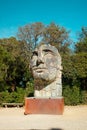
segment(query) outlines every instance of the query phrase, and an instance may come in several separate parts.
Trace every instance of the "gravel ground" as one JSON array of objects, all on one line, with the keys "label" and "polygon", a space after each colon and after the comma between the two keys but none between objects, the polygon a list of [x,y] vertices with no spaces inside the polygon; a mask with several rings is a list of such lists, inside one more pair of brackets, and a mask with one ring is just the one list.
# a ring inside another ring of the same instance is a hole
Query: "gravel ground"
[{"label": "gravel ground", "polygon": [[82,105],[84,106],[65,106],[64,110],[64,114],[62,115],[49,115],[43,114],[45,115],[39,114],[24,115],[24,108],[0,108],[0,130],[46,130],[44,129],[49,130],[87,130],[87,105]]}]

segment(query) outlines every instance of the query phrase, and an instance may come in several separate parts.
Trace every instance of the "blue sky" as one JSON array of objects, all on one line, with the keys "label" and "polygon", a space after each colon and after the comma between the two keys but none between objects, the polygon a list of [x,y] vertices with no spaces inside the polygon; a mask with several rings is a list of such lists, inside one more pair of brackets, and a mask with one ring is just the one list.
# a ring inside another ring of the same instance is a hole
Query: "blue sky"
[{"label": "blue sky", "polygon": [[87,26],[87,0],[0,0],[0,38],[7,38],[12,36],[16,36],[17,31],[20,26],[23,26],[29,23],[40,22],[41,22],[44,24],[50,24],[51,22],[55,22],[56,24],[64,27],[68,30],[71,30],[71,34],[70,35],[73,40],[76,40],[76,33],[79,31],[81,31],[81,27],[83,26]]}]

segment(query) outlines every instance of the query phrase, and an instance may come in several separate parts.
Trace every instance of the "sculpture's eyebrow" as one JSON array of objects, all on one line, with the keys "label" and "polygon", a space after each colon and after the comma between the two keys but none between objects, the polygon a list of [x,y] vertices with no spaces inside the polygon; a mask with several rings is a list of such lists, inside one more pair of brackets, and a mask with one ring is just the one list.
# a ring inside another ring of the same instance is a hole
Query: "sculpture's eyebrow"
[{"label": "sculpture's eyebrow", "polygon": [[49,54],[49,52],[53,54],[53,55],[57,55],[56,54],[53,50],[48,48],[44,48],[43,51],[44,52],[48,52]]},{"label": "sculpture's eyebrow", "polygon": [[53,54],[53,51],[49,49],[43,49],[43,51],[48,52],[52,52]]}]

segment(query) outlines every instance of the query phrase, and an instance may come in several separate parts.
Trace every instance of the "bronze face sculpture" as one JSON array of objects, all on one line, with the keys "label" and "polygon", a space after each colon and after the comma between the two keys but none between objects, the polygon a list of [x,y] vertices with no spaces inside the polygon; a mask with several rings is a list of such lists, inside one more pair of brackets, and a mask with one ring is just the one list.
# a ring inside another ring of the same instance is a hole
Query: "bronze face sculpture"
[{"label": "bronze face sculpture", "polygon": [[54,46],[48,45],[42,45],[38,47],[33,51],[33,54],[31,60],[31,67],[34,79],[35,79],[35,89],[34,96],[36,97],[40,97],[44,98],[42,97],[48,98],[53,97],[57,97],[62,96],[62,91],[61,76],[61,72],[62,68],[61,63],[61,57],[58,51]]}]

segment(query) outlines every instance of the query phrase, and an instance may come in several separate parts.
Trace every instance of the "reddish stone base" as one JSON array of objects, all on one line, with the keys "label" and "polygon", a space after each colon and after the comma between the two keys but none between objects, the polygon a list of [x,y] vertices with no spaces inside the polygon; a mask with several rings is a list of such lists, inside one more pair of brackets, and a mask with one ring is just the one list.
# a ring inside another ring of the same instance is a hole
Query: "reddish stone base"
[{"label": "reddish stone base", "polygon": [[25,112],[24,113],[25,115],[30,114],[51,114],[62,115],[64,110],[64,98],[63,97],[55,98],[36,98],[32,97],[34,98],[25,98]]}]

